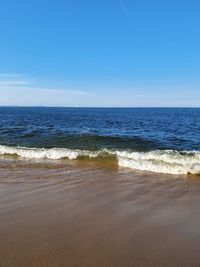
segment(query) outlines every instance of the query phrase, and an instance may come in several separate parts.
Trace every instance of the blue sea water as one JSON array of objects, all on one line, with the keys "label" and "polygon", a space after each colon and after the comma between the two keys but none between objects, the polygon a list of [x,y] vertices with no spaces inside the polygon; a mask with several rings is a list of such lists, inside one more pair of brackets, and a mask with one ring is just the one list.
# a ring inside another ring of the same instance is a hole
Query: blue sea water
[{"label": "blue sea water", "polygon": [[46,147],[44,148],[57,147],[87,149],[97,149],[104,148],[125,149],[147,151],[155,149],[197,150],[200,151],[200,109],[180,108],[39,108],[0,107],[0,144],[5,145],[35,147]]},{"label": "blue sea water", "polygon": [[[149,157],[150,153],[154,153],[159,150],[160,155],[173,154],[174,160],[179,155],[178,165],[185,152],[189,157],[195,157],[195,161],[192,166],[199,163],[200,139],[200,109],[196,108],[58,108],[36,107],[27,108],[25,107],[0,107],[0,137],[1,155],[7,154],[11,154],[11,148],[51,149],[67,149],[73,152],[78,150],[83,151],[112,151],[117,151],[120,158],[125,157],[125,154],[118,153],[127,153],[125,167],[129,167],[133,165],[137,168],[138,160],[138,155],[140,155],[140,163],[148,160],[155,161],[155,155]],[[63,150],[60,157],[65,157]],[[141,159],[141,155],[145,155],[145,159]],[[18,153],[14,150],[13,154],[23,154]],[[130,153],[144,153],[135,155]],[[44,157],[49,157],[45,153]],[[168,159],[167,164],[171,164]],[[142,169],[147,169],[143,165]],[[66,157],[70,158],[67,153]],[[189,163],[187,158],[187,165]]]}]

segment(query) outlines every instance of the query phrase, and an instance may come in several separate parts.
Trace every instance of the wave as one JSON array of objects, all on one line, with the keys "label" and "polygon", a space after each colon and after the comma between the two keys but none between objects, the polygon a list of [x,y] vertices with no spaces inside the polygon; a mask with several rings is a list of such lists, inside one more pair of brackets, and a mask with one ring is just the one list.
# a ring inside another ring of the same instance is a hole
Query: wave
[{"label": "wave", "polygon": [[147,152],[137,152],[119,151],[115,151],[104,149],[96,151],[83,150],[77,149],[55,148],[48,149],[46,148],[38,148],[18,147],[4,146],[0,145],[0,156],[15,156],[23,158],[32,159],[53,159],[51,160],[65,159],[65,158],[70,160],[77,159],[84,157],[90,158],[107,157],[115,157],[120,167],[129,168],[136,170],[139,170],[152,172],[170,174],[178,174],[185,175],[189,174],[200,175],[200,152],[196,151],[187,151],[165,150],[158,150]]},{"label": "wave", "polygon": [[67,158],[71,160],[76,159],[79,157],[84,156],[91,157],[96,157],[102,152],[98,151],[93,151],[95,152],[84,150],[75,150],[63,148],[53,148],[49,149],[43,148],[35,148],[21,147],[1,146],[0,144],[0,155],[2,156],[6,155],[17,156],[24,158],[33,159],[55,159],[55,160]]},{"label": "wave", "polygon": [[176,174],[186,175],[189,174],[200,175],[200,152],[194,151],[185,151],[179,152],[175,150],[155,150],[157,151],[145,152],[131,152],[133,153],[125,152],[116,152],[118,157],[118,166],[146,171],[157,172],[155,173]]}]

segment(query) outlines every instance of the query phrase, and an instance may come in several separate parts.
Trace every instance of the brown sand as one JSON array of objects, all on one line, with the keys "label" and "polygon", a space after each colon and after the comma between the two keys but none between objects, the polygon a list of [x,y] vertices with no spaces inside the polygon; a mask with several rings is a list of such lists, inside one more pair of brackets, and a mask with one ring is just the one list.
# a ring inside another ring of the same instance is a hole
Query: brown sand
[{"label": "brown sand", "polygon": [[58,165],[31,164],[16,161],[15,163],[5,162],[0,164],[0,267],[55,267],[60,266],[79,267],[113,267],[174,266],[187,267],[191,266],[200,267],[200,179],[132,172],[125,170],[95,168],[91,166],[66,166],[62,163]]}]

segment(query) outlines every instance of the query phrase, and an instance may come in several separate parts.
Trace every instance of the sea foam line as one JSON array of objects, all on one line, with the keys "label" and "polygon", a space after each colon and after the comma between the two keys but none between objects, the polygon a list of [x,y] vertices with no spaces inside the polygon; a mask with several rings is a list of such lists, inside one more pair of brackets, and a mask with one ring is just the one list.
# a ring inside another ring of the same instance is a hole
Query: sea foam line
[{"label": "sea foam line", "polygon": [[63,148],[52,148],[48,149],[44,148],[36,148],[20,147],[16,147],[4,146],[0,145],[0,155],[16,155],[22,158],[35,159],[55,159],[55,160],[67,158],[71,160],[75,159],[80,156],[97,157],[99,153],[100,152],[95,152],[84,150],[74,150]]},{"label": "sea foam line", "polygon": [[185,175],[190,174],[200,175],[200,153],[196,151],[187,151],[179,152],[175,150],[155,150],[157,151],[145,152],[116,152],[118,157],[118,162],[119,166],[146,171],[157,172],[155,173],[176,174],[181,174]]},{"label": "sea foam line", "polygon": [[200,175],[200,152],[196,151],[184,151],[180,152],[175,150],[158,150],[147,152],[139,152],[117,151],[106,150],[92,151],[75,149],[75,150],[63,148],[53,148],[49,149],[41,148],[14,147],[8,146],[4,146],[0,145],[0,156],[10,155],[12,156],[16,155],[22,158],[35,159],[51,159],[55,160],[62,159],[66,158],[71,160],[76,159],[79,157],[84,157],[95,158],[99,156],[105,156],[105,152],[107,156],[114,156],[118,159],[118,164],[120,167],[131,168],[131,169],[147,171],[159,173],[172,174],[181,174],[185,175],[190,174]]}]

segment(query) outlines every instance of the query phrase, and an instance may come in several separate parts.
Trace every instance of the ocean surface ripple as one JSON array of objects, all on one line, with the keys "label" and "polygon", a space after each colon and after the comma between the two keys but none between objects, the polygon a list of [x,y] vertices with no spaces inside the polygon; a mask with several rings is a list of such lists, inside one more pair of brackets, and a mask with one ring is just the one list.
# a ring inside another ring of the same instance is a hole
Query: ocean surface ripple
[{"label": "ocean surface ripple", "polygon": [[185,108],[77,108],[32,108],[0,107],[0,157],[11,156],[33,159],[66,159],[71,160],[85,157],[94,159],[100,157],[107,159],[111,157],[118,162],[118,166],[139,170],[176,174],[200,174],[200,109]]}]

